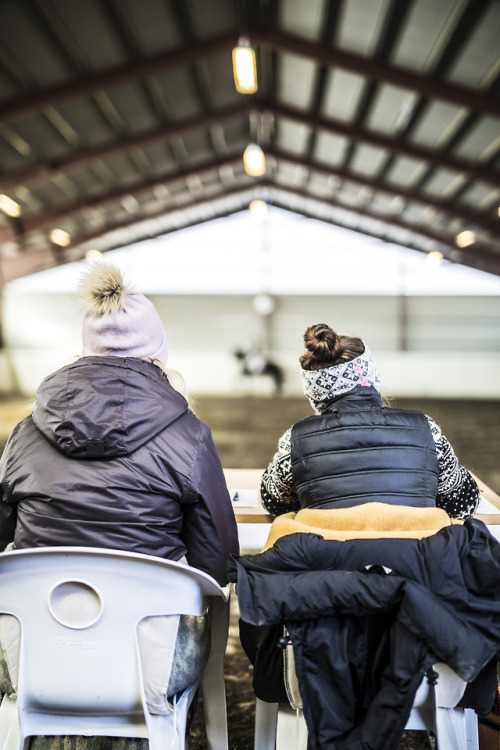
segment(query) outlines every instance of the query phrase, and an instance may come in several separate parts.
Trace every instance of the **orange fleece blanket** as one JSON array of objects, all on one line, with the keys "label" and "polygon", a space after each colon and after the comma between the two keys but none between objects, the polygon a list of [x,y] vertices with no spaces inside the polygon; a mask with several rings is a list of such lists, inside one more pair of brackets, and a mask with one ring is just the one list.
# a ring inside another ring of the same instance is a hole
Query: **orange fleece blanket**
[{"label": "orange fleece blanket", "polygon": [[422,538],[432,535],[444,527],[461,522],[450,518],[444,510],[439,508],[418,508],[407,506],[392,505],[378,502],[372,502],[349,508],[335,509],[304,509],[279,516],[273,521],[264,551],[273,546],[274,542],[280,537],[299,532],[307,532],[321,535],[325,539],[342,541],[354,539],[396,538]]}]

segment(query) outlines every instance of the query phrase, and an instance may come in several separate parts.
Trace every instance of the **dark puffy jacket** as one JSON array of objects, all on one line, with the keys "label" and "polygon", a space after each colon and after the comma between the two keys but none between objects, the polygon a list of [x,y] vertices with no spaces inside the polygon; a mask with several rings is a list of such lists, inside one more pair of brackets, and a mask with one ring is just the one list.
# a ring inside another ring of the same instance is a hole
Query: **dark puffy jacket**
[{"label": "dark puffy jacket", "polygon": [[69,545],[105,547],[143,553],[173,560],[186,556],[189,563],[213,576],[221,583],[226,583],[225,564],[229,554],[238,551],[237,528],[221,465],[209,428],[189,411],[187,402],[170,384],[164,373],[155,365],[135,358],[85,357],[47,377],[38,389],[33,413],[14,428],[0,462],[0,550],[13,541],[16,548]]},{"label": "dark puffy jacket", "polygon": [[435,445],[427,418],[422,412],[383,407],[381,397],[373,387],[358,386],[351,391],[332,400],[321,414],[308,417],[293,426],[291,436],[292,477],[301,506],[319,508],[348,507],[374,501],[418,507],[434,507],[436,503],[438,476],[438,465]]},{"label": "dark puffy jacket", "polygon": [[[247,654],[256,654],[254,684],[262,685],[274,676],[268,672],[275,664],[270,637],[275,629],[274,653],[284,624],[290,633],[311,747],[315,750],[396,750],[422,676],[435,662],[445,662],[469,683],[461,703],[483,715],[491,712],[497,691],[496,664],[500,656],[500,545],[480,520],[469,518],[461,525],[451,525],[424,539],[369,539],[346,541],[327,541],[314,534],[297,533],[279,539],[272,548],[260,554],[229,559],[229,579],[237,584],[239,611],[244,622]],[[282,686],[274,699],[269,693],[260,696],[267,701],[282,697]],[[267,659],[263,647],[272,655]],[[282,683],[282,672],[276,676]]]}]

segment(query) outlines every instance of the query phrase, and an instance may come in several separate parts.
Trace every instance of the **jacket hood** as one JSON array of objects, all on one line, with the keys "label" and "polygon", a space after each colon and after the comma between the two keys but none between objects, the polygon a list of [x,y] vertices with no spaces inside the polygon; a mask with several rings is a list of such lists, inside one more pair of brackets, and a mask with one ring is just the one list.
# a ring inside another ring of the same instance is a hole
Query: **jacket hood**
[{"label": "jacket hood", "polygon": [[89,356],[62,368],[45,379],[36,392],[36,401],[32,415],[35,425],[49,442],[65,455],[82,459],[105,458],[128,455],[159,433],[188,410],[188,403],[170,384],[166,376],[156,365],[134,358],[105,357]]}]

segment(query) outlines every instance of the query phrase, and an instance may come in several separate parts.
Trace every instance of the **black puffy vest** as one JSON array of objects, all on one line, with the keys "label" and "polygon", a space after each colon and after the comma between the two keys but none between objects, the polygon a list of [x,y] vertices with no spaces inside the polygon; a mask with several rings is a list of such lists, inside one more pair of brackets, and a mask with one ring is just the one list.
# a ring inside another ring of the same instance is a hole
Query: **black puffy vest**
[{"label": "black puffy vest", "polygon": [[435,445],[427,418],[422,412],[384,407],[379,394],[374,387],[358,386],[351,391],[330,401],[321,415],[308,417],[293,426],[291,436],[292,477],[301,506],[318,508],[349,507],[373,501],[418,507],[434,507],[437,493],[438,464]]}]

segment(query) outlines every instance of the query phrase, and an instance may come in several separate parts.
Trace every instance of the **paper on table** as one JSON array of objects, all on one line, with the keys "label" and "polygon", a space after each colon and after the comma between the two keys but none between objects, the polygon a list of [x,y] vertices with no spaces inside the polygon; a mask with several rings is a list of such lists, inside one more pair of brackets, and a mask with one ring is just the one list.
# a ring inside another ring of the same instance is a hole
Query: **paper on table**
[{"label": "paper on table", "polygon": [[480,499],[476,513],[481,514],[500,514],[500,510],[483,496],[481,494]]},{"label": "paper on table", "polygon": [[253,489],[246,489],[236,490],[230,489],[229,491],[233,505],[237,506],[248,507],[258,507],[258,494],[257,490]]},{"label": "paper on table", "polygon": [[[258,507],[258,491],[255,489],[229,489],[230,495],[233,505],[244,507]],[[483,496],[481,494],[479,504],[476,513],[479,514],[500,514],[500,510]]]}]

